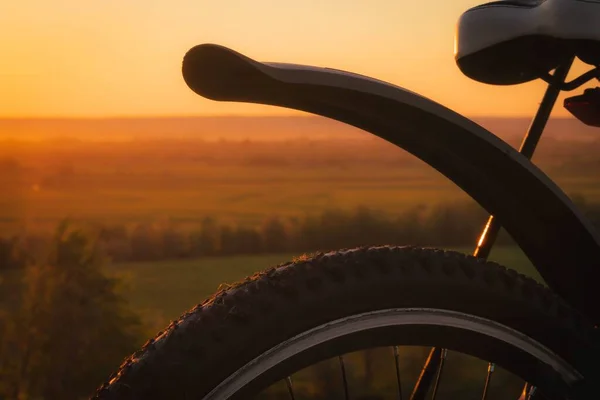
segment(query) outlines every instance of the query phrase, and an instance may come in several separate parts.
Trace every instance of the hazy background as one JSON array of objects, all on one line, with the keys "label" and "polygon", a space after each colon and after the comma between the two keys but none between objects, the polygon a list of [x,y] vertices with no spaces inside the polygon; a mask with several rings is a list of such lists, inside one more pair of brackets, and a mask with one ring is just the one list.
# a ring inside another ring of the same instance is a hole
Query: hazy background
[{"label": "hazy background", "polygon": [[[416,91],[470,117],[517,148],[545,89],[540,81],[506,88],[474,83],[461,75],[453,60],[453,33],[459,14],[480,1],[268,1],[104,1],[100,2],[24,0],[0,5],[0,325],[0,398],[77,398],[89,393],[141,343],[219,287],[262,269],[314,251],[374,244],[417,244],[470,252],[487,217],[485,212],[443,176],[401,149],[359,130],[330,120],[276,107],[212,102],[194,95],[183,82],[180,69],[182,57],[193,45],[210,42],[225,45],[259,60],[327,66],[373,76]],[[600,147],[599,132],[572,119],[559,105],[533,160],[579,205],[598,227],[600,220]],[[352,354],[347,365],[363,395],[378,387],[390,399],[395,393],[388,349]],[[328,398],[341,390],[335,365],[324,361],[314,372],[306,371],[297,376],[298,387],[306,398]],[[455,375],[441,387],[446,396],[463,397],[465,388],[478,388],[485,376],[486,363],[452,354]],[[530,263],[507,235],[502,234],[491,258],[542,281]],[[402,366],[408,392],[428,349],[404,349]],[[521,381],[503,372],[494,383],[496,389],[519,392]],[[285,386],[272,388],[270,399],[285,394]],[[585,70],[578,63],[572,74]]]}]

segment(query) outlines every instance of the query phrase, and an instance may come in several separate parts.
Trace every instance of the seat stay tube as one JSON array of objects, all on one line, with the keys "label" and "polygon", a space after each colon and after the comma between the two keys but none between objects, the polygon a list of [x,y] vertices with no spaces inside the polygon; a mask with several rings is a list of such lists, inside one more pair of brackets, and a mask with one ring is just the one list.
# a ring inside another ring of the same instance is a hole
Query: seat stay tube
[{"label": "seat stay tube", "polygon": [[[574,60],[572,57],[568,62],[556,69],[553,78],[559,85],[549,84],[536,114],[522,142],[519,152],[528,159],[531,159],[546,126],[559,95],[561,91],[560,84],[565,82]],[[501,227],[500,221],[491,214],[481,234],[473,255],[478,258],[487,259],[494,244]]]}]

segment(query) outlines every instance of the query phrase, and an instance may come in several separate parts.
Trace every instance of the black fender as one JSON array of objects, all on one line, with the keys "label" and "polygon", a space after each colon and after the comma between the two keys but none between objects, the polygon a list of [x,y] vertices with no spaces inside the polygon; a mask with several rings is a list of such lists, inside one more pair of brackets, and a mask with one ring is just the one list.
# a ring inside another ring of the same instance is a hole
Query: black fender
[{"label": "black fender", "polygon": [[447,177],[471,196],[491,214],[495,215],[532,262],[550,287],[571,305],[596,321],[600,321],[600,291],[596,287],[600,282],[600,242],[598,234],[567,197],[546,175],[516,150],[479,125],[443,106],[408,90],[368,77],[332,69],[288,64],[260,63],[227,48],[212,44],[204,44],[192,48],[184,57],[182,69],[185,82],[197,94],[212,100],[256,103],[285,107],[324,116],[355,126],[380,137],[406,150],[427,163]]}]

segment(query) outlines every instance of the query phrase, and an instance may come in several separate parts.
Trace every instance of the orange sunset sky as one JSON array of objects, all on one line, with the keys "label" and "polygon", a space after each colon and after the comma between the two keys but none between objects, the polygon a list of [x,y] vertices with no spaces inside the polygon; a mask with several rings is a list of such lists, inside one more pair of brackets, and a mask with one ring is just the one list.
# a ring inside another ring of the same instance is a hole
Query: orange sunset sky
[{"label": "orange sunset sky", "polygon": [[[180,71],[181,60],[185,52],[194,45],[209,42],[225,45],[258,60],[311,64],[348,70],[376,77],[418,92],[468,116],[512,116],[532,115],[545,88],[541,81],[512,87],[494,87],[471,81],[461,75],[453,60],[453,37],[456,21],[463,11],[482,2],[477,0],[221,0],[95,0],[2,0],[0,9],[0,117],[84,117],[243,114],[299,114],[289,110],[257,105],[218,103],[197,97],[184,84]],[[568,115],[562,107],[557,107],[556,116]],[[578,64],[573,72],[582,72],[586,67]]]}]

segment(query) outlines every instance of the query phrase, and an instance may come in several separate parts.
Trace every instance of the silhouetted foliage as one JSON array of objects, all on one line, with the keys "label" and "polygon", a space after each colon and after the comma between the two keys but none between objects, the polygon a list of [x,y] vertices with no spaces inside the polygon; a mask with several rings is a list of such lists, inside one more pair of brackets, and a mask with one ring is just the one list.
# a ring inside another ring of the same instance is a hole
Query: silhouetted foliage
[{"label": "silhouetted foliage", "polygon": [[121,225],[112,225],[110,226],[103,226],[99,228],[98,236],[100,245],[104,253],[110,255],[111,261],[122,262],[132,260],[132,249],[128,232],[125,226]]},{"label": "silhouetted foliage", "polygon": [[229,226],[222,226],[220,229],[220,254],[237,254],[237,250],[235,234],[233,229]]},{"label": "silhouetted foliage", "polygon": [[24,246],[19,237],[14,236],[10,238],[0,238],[0,270],[17,269],[23,268],[27,264],[29,257],[28,257]]},{"label": "silhouetted foliage", "polygon": [[[319,214],[283,219],[276,216],[267,218],[257,227],[223,224],[212,218],[204,218],[198,226],[183,228],[171,222],[149,223],[139,223],[129,228],[123,225],[111,225],[96,227],[99,247],[115,262],[140,261],[151,261],[195,257],[282,253],[286,252],[301,253],[369,245],[390,244],[447,247],[474,246],[487,219],[487,213],[473,203],[465,204],[445,204],[430,209],[424,206],[412,208],[398,215],[393,216],[365,207],[359,207],[353,210],[325,210]],[[0,238],[0,270],[22,268],[27,262],[26,254],[39,252],[39,248],[47,241],[37,235],[24,237]],[[582,196],[573,195],[574,202],[596,227],[600,227],[600,204],[588,204]],[[513,244],[512,239],[502,231],[496,243],[501,244]]]},{"label": "silhouetted foliage", "polygon": [[158,233],[153,225],[146,223],[141,223],[136,225],[131,234],[131,252],[133,260],[146,261],[164,258],[160,252],[161,240]]},{"label": "silhouetted foliage", "polygon": [[161,231],[162,240],[161,241],[162,256],[167,259],[184,258],[189,256],[189,248],[187,245],[187,238],[183,232],[179,231],[172,225],[166,225]]},{"label": "silhouetted foliage", "polygon": [[265,221],[261,229],[264,248],[273,253],[279,253],[287,251],[289,247],[288,241],[288,234],[284,225],[279,218],[270,218]]},{"label": "silhouetted foliage", "polygon": [[3,308],[0,319],[0,398],[21,399],[74,399],[88,394],[117,367],[120,361],[139,346],[141,333],[139,320],[128,308],[117,292],[118,280],[104,276],[101,270],[103,260],[97,249],[83,232],[69,229],[68,224],[61,224],[53,239],[51,247],[43,259],[26,267],[18,305]]},{"label": "silhouetted foliage", "polygon": [[191,254],[194,256],[210,256],[218,254],[220,243],[219,227],[214,219],[210,218],[204,218],[200,226],[199,230],[192,232],[190,240]]},{"label": "silhouetted foliage", "polygon": [[235,249],[236,254],[258,254],[263,252],[263,240],[260,233],[255,229],[251,228],[239,227],[234,231],[234,239],[236,244]]}]

